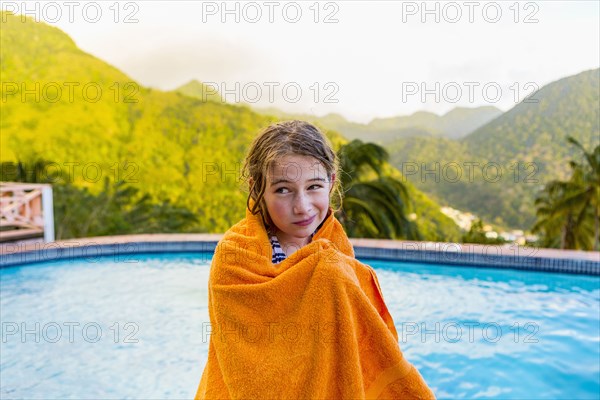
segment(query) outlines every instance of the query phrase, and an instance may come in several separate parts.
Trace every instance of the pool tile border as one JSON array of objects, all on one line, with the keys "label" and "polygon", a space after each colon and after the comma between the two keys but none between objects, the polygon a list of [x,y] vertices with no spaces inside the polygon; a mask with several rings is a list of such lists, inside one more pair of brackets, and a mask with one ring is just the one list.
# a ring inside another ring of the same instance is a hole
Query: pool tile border
[{"label": "pool tile border", "polygon": [[559,273],[582,274],[600,276],[600,262],[589,260],[560,259],[520,255],[506,255],[486,254],[422,250],[383,249],[379,248],[355,247],[356,258],[370,259],[438,264],[463,266],[477,268],[487,268],[510,269]]},{"label": "pool tile border", "polygon": [[[432,242],[421,242],[363,239],[351,239],[355,250],[356,257],[364,259],[430,263],[471,267],[525,270],[600,276],[600,252],[566,251],[551,249],[541,249],[511,245],[484,245]],[[5,244],[0,249],[0,267],[4,267],[74,258],[84,258],[91,262],[99,257],[114,256],[116,260],[127,261],[126,255],[146,253],[177,252],[201,252],[212,253],[222,235],[200,234],[150,234],[88,238],[41,244],[29,244],[25,245]]]}]

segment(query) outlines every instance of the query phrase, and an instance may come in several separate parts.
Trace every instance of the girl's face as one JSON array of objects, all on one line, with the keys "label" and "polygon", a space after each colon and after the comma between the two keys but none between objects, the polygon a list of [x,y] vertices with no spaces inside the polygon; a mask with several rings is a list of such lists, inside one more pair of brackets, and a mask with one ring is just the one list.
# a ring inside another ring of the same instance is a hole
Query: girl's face
[{"label": "girl's face", "polygon": [[[282,158],[271,167],[268,172],[264,198],[268,212],[272,222],[277,228],[276,235],[284,250],[291,245],[297,249],[309,243],[310,236],[326,217],[329,208],[331,188],[335,179],[335,173],[329,178],[323,165],[313,157],[296,155],[290,155]],[[291,251],[285,251],[289,255]]]}]

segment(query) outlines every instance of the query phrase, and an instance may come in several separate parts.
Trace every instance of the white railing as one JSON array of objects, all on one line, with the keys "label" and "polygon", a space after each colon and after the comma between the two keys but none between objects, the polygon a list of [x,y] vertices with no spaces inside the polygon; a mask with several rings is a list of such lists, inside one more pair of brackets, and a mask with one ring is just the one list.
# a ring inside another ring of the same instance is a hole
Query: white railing
[{"label": "white railing", "polygon": [[15,228],[20,230],[24,230],[23,233],[35,234],[36,232],[43,233],[45,243],[54,241],[54,222],[53,211],[52,186],[48,184],[36,184],[9,182],[0,182],[0,227],[3,236],[7,237],[19,232],[18,230],[12,231],[6,230],[6,228]]}]

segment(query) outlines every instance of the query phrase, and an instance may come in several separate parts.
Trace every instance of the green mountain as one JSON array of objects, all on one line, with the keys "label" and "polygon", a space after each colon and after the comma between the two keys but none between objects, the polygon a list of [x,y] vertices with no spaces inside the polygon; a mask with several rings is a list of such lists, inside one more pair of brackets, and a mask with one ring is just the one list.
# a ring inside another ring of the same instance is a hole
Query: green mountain
[{"label": "green mountain", "polygon": [[470,108],[458,107],[453,109],[441,117],[440,121],[442,128],[439,128],[444,132],[443,136],[450,138],[457,139],[461,138],[467,135],[503,114],[503,112],[497,108],[492,106],[483,106],[485,107]]},{"label": "green mountain", "polygon": [[223,103],[224,100],[215,88],[208,86],[203,83],[196,80],[193,80],[174,90],[184,95],[204,101],[214,101]]},{"label": "green mountain", "polygon": [[[213,102],[205,102],[174,92],[163,92],[145,88],[112,66],[78,49],[69,37],[56,28],[27,19],[23,23],[20,16],[3,15],[1,35],[3,93],[1,135],[2,161],[31,161],[41,158],[54,161],[61,170],[72,171],[74,184],[87,188],[94,193],[102,190],[103,177],[107,176],[112,180],[122,179],[135,185],[158,201],[168,199],[195,212],[201,222],[198,231],[223,231],[234,221],[243,216],[244,193],[240,191],[238,179],[244,152],[255,133],[271,121],[246,108]],[[73,90],[71,96],[68,91],[70,84]]]},{"label": "green mountain", "polygon": [[485,158],[503,164],[509,164],[515,162],[536,162],[540,175],[546,172],[550,175],[562,175],[568,170],[565,161],[576,153],[571,147],[565,145],[565,137],[570,134],[586,147],[591,148],[600,140],[599,127],[600,105],[600,68],[583,72],[551,83],[541,88],[532,98],[535,102],[522,102],[495,120],[479,128],[464,139],[470,151],[479,153]]},{"label": "green mountain", "polygon": [[503,113],[495,107],[464,108],[458,107],[442,116],[433,113],[421,111],[408,116],[400,116],[388,118],[377,118],[366,124],[362,124],[350,122],[338,114],[330,114],[320,117],[304,114],[289,114],[274,108],[258,109],[257,111],[268,115],[272,115],[284,118],[294,117],[309,120],[343,133],[346,138],[386,144],[401,138],[424,137],[462,138]]},{"label": "green mountain", "polygon": [[[388,145],[394,165],[406,174],[408,179],[439,202],[464,210],[468,210],[498,224],[529,230],[535,218],[534,198],[539,189],[550,180],[567,178],[568,170],[568,160],[580,154],[566,142],[567,135],[572,135],[587,148],[593,148],[600,141],[599,118],[600,69],[595,69],[556,81],[541,88],[531,99],[538,99],[537,103],[522,103],[458,141],[430,138],[400,139]],[[460,179],[456,179],[457,173],[461,173]]]},{"label": "green mountain", "polygon": [[[198,232],[222,232],[243,217],[246,194],[241,186],[240,173],[246,150],[255,134],[278,118],[257,114],[246,106],[231,105],[220,101],[203,101],[202,96],[206,87],[193,81],[177,91],[165,92],[143,87],[122,72],[99,59],[78,49],[73,41],[59,29],[3,12],[0,33],[0,71],[2,75],[0,137],[0,162],[20,160],[29,164],[41,158],[55,162],[55,168],[68,173],[75,186],[88,188],[91,193],[101,193],[105,176],[112,181],[123,180],[139,189],[140,195],[148,194],[158,203],[165,200],[194,212],[200,222],[192,230]],[[439,207],[416,190],[411,189],[416,201],[417,224],[427,240],[458,240],[458,228],[445,216],[439,212]],[[347,140],[331,129],[325,131],[336,148]]]},{"label": "green mountain", "polygon": [[502,114],[502,111],[494,107],[489,106],[485,107],[470,108],[458,107],[441,116],[433,113],[421,111],[408,116],[403,116],[381,119],[375,119],[369,123],[369,127],[383,137],[384,135],[393,138],[395,132],[410,129],[419,129],[430,132],[433,136],[448,138],[460,138],[465,136],[481,126]]}]

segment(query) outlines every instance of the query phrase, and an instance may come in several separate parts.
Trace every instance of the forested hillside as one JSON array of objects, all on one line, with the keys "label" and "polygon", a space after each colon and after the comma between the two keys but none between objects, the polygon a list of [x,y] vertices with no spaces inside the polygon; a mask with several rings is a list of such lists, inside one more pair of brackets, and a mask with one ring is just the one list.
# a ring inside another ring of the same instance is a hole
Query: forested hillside
[{"label": "forested hillside", "polygon": [[[459,141],[431,138],[400,139],[388,145],[392,163],[401,170],[406,172],[407,178],[419,188],[442,203],[473,212],[490,221],[515,228],[530,229],[535,217],[534,201],[536,193],[550,180],[566,178],[569,171],[568,160],[576,156],[581,157],[576,148],[567,144],[567,136],[571,135],[587,148],[592,148],[600,142],[600,97],[600,69],[595,69],[556,81],[541,88],[531,99],[537,102],[523,102]],[[457,180],[457,172],[462,174]]]},{"label": "forested hillside", "polygon": [[[247,148],[253,137],[264,127],[279,118],[255,113],[249,107],[224,103],[217,94],[208,99],[197,98],[199,91],[206,89],[198,81],[170,93],[143,87],[134,80],[101,60],[80,50],[66,34],[51,26],[3,13],[1,34],[2,112],[0,143],[2,150],[0,161],[22,161],[30,165],[41,159],[54,162],[54,168],[69,173],[75,186],[88,188],[91,193],[102,192],[104,177],[135,186],[141,196],[148,193],[156,204],[168,199],[174,206],[187,208],[198,217],[198,222],[187,230],[198,232],[222,232],[244,215],[245,194],[240,179],[240,169]],[[439,207],[412,188],[416,211],[424,217],[417,220],[425,239],[458,239],[458,228],[445,216],[439,212]],[[338,147],[347,140],[332,129],[326,131],[334,146]]]}]

